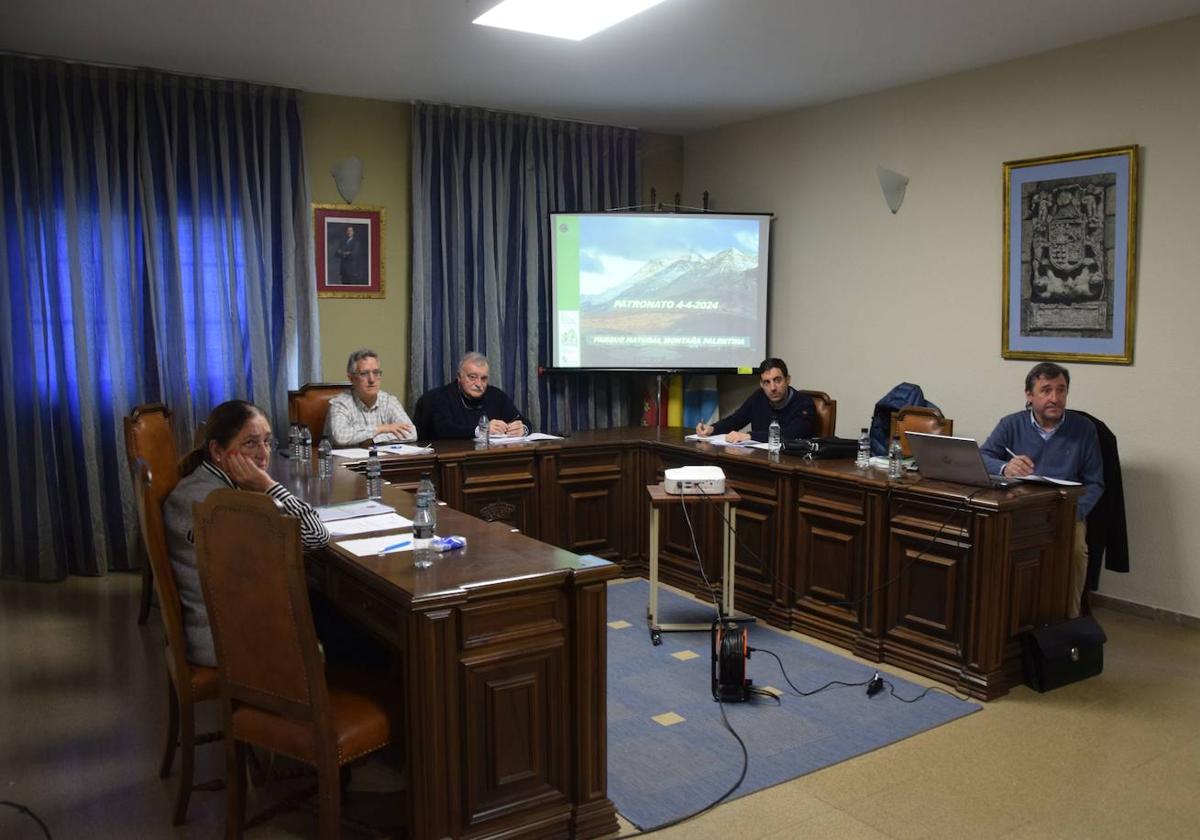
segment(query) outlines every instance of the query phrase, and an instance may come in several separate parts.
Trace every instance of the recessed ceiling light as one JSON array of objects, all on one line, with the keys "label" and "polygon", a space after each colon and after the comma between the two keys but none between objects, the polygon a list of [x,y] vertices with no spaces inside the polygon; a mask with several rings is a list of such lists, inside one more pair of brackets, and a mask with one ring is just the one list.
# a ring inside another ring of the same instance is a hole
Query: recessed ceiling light
[{"label": "recessed ceiling light", "polygon": [[526,32],[579,41],[658,4],[664,0],[504,0],[474,20],[475,24]]}]

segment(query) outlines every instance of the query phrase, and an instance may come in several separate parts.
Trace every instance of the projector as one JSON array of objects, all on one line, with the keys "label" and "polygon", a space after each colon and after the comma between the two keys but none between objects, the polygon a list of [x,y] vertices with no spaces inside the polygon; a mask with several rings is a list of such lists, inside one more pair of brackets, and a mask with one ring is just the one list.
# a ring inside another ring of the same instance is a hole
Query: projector
[{"label": "projector", "polygon": [[725,493],[725,475],[721,468],[713,466],[690,466],[665,470],[664,490],[670,494],[719,495]]}]

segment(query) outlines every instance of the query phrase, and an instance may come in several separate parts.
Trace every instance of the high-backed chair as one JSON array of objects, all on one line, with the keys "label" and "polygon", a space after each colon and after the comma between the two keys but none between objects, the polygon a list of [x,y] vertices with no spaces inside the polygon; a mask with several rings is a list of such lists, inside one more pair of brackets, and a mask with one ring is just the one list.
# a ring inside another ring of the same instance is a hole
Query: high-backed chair
[{"label": "high-backed chair", "polygon": [[[160,403],[137,405],[124,420],[124,430],[127,459],[131,474],[138,459],[145,461],[151,474],[156,476],[161,485],[173,488],[178,479],[178,452],[171,425],[171,411]],[[145,555],[144,545],[139,545],[138,550],[141,555],[142,583],[140,607],[137,620],[139,624],[146,624],[151,604],[151,597],[154,590],[152,567]]]},{"label": "high-backed chair", "polygon": [[329,402],[334,396],[348,389],[347,383],[309,383],[294,391],[288,391],[289,423],[299,423],[308,426],[314,443],[320,440],[324,434],[329,407]]},{"label": "high-backed chair", "polygon": [[937,408],[913,406],[904,406],[893,413],[890,425],[889,439],[900,436],[902,450],[905,457],[911,457],[911,450],[905,432],[912,431],[947,436],[953,435],[953,420],[945,418]]},{"label": "high-backed chair", "polygon": [[213,790],[221,788],[220,781],[194,785],[194,747],[220,739],[221,733],[195,734],[195,706],[199,703],[219,699],[217,669],[190,664],[186,658],[186,644],[181,606],[173,570],[170,563],[162,511],[164,502],[179,480],[178,471],[159,479],[144,460],[138,459],[134,466],[133,484],[143,542],[153,573],[153,585],[157,591],[166,646],[169,715],[166,742],[159,773],[165,779],[170,773],[177,746],[181,749],[181,777],[175,800],[173,823],[180,826],[185,820],[192,790]]},{"label": "high-backed chair", "polygon": [[340,836],[340,767],[389,744],[401,728],[400,687],[385,676],[331,668],[328,679],[315,634],[301,550],[299,520],[282,515],[268,495],[218,489],[193,507],[197,563],[215,645],[225,730],[228,796],[226,838],[241,837],[245,814],[247,745],[256,745],[317,767],[320,837],[329,840]]},{"label": "high-backed chair", "polygon": [[422,394],[416,401],[411,418],[414,424],[418,439],[425,440],[432,438],[432,412],[430,406],[431,401],[427,399],[428,394]]},{"label": "high-backed chair", "polygon": [[811,390],[799,390],[798,393],[809,396],[815,405],[816,415],[813,432],[814,437],[827,437],[835,435],[836,425],[837,401],[831,398],[826,392]]}]

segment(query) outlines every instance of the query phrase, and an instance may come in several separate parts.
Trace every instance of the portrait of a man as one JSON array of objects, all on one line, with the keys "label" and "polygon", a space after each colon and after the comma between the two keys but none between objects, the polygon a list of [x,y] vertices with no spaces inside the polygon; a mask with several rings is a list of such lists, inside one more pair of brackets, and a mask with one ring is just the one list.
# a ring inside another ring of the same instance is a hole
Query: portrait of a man
[{"label": "portrait of a man", "polygon": [[369,224],[329,219],[326,224],[327,253],[327,285],[356,286],[366,286],[369,282]]}]

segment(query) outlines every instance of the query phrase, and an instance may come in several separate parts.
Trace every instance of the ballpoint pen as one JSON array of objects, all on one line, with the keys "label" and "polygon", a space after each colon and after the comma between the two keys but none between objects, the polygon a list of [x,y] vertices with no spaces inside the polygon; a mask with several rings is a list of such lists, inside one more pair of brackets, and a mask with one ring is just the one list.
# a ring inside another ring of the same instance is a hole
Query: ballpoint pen
[{"label": "ballpoint pen", "polygon": [[378,552],[379,554],[383,554],[403,548],[408,547],[411,543],[411,538],[409,538],[396,543],[394,543],[385,547]]}]

